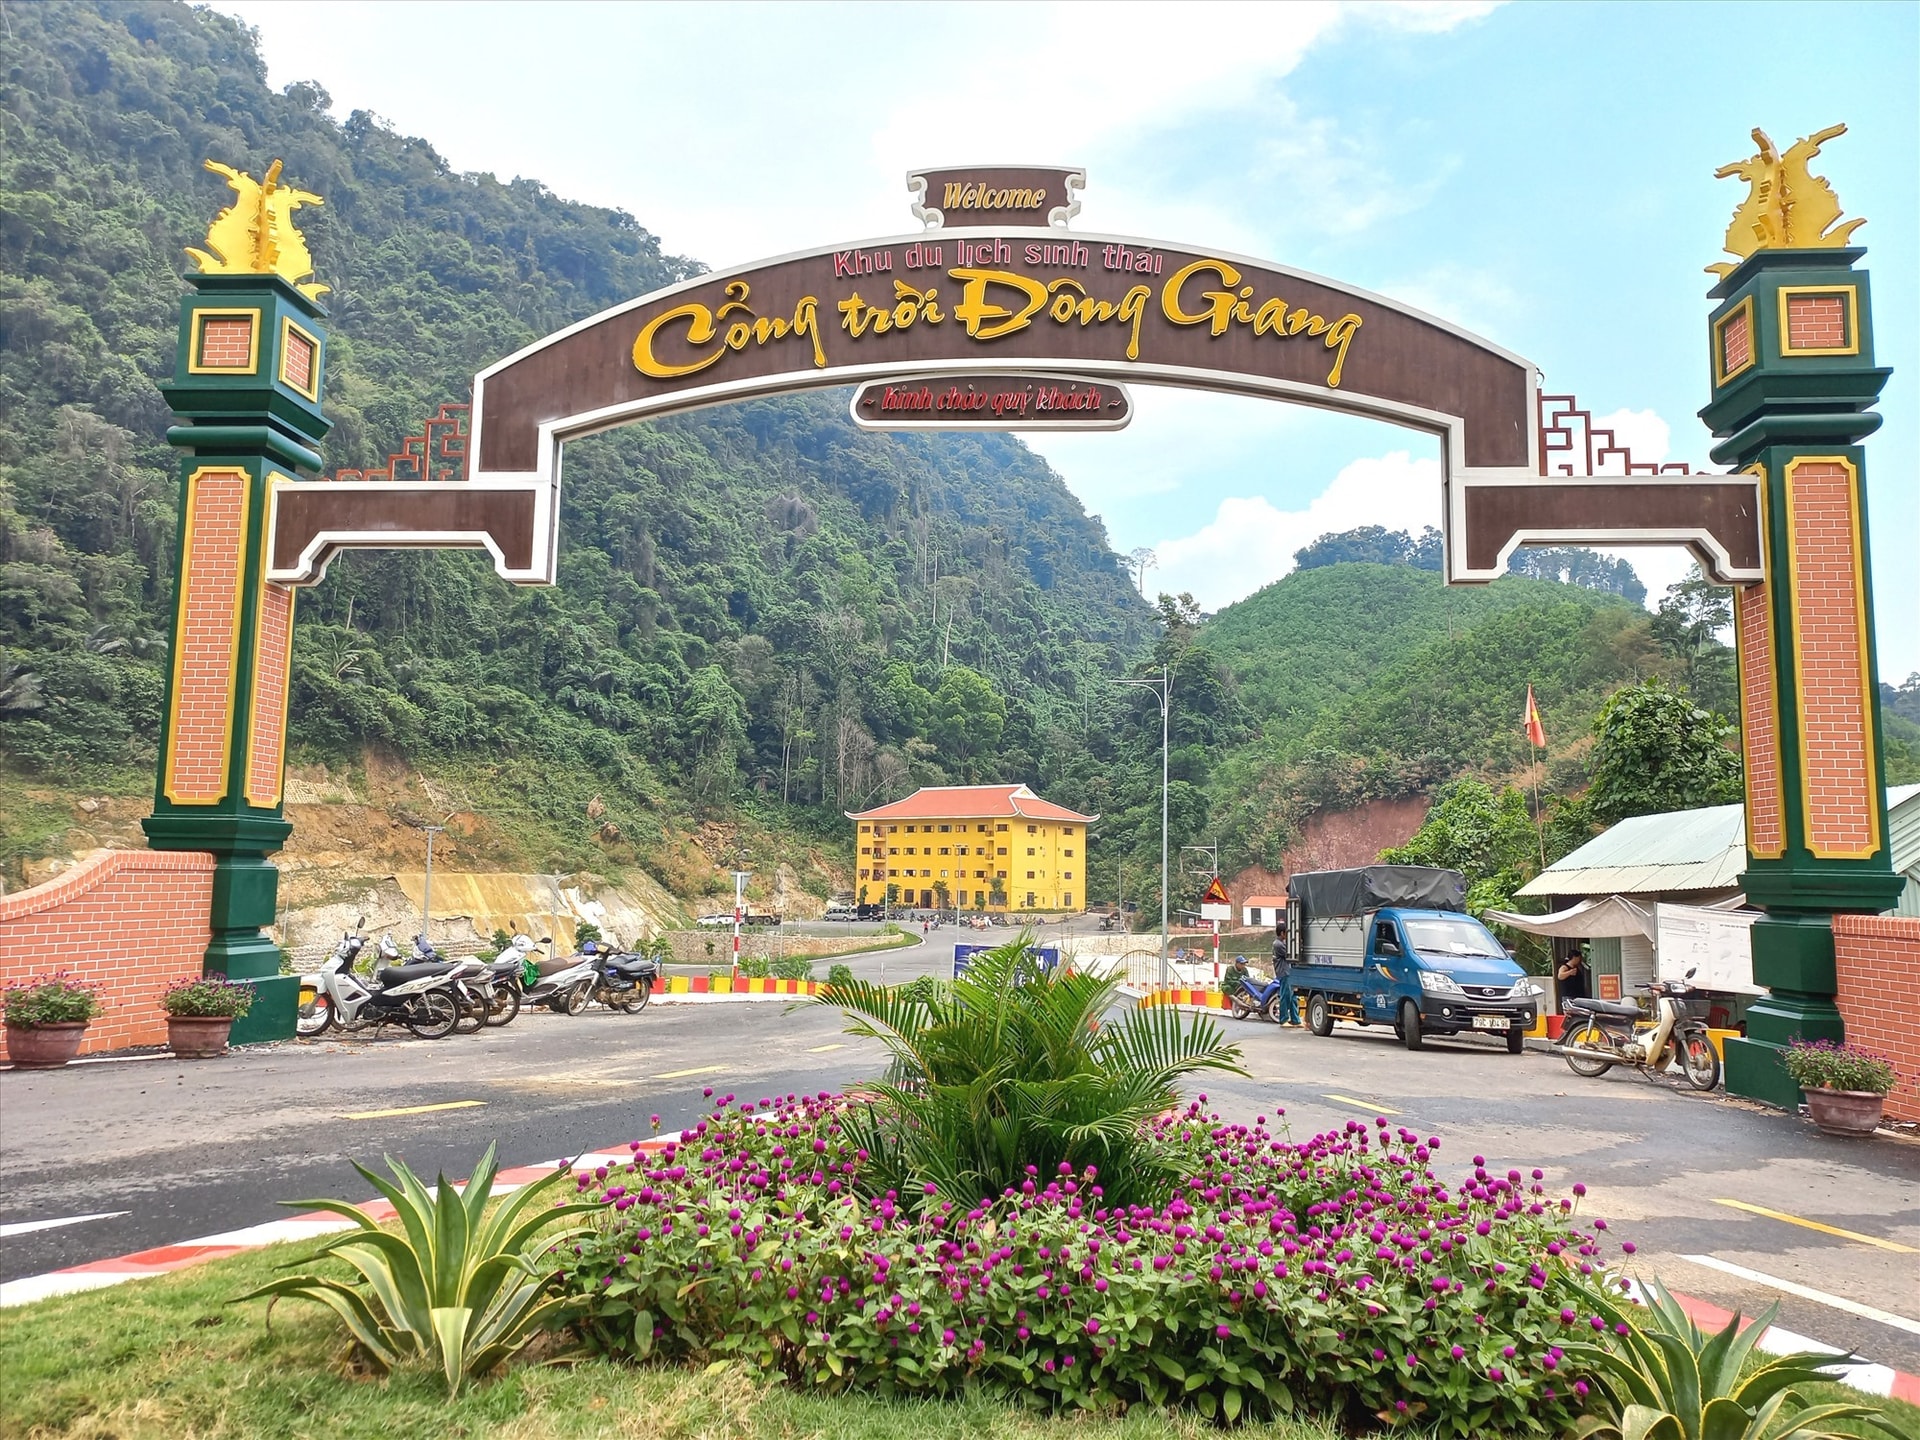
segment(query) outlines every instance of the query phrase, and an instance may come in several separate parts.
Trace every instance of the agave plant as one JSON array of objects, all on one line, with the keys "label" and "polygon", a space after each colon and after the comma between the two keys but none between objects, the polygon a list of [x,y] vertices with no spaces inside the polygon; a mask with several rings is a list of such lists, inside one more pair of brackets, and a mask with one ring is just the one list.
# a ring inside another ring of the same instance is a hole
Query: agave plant
[{"label": "agave plant", "polygon": [[886,1078],[872,1087],[874,1105],[850,1112],[847,1121],[869,1158],[860,1171],[862,1185],[915,1198],[931,1193],[963,1205],[1016,1188],[1036,1174],[1043,1186],[1064,1164],[1077,1172],[1094,1165],[1108,1205],[1155,1199],[1173,1182],[1173,1169],[1144,1138],[1147,1121],[1176,1103],[1178,1080],[1205,1069],[1240,1073],[1239,1054],[1208,1017],[1187,1017],[1170,1007],[1133,1008],[1109,1020],[1119,981],[1039,967],[1025,935],[974,957],[968,969],[949,984],[890,989],[859,980],[831,981],[814,1001],[840,1007],[850,1018],[849,1032],[882,1040],[894,1060]]},{"label": "agave plant", "polygon": [[1606,1296],[1590,1296],[1593,1306],[1623,1337],[1621,1351],[1586,1342],[1566,1346],[1567,1359],[1592,1374],[1608,1413],[1587,1416],[1571,1434],[1575,1440],[1746,1440],[1846,1440],[1827,1423],[1843,1419],[1860,1419],[1899,1439],[1900,1434],[1878,1408],[1855,1403],[1807,1404],[1792,1386],[1833,1380],[1832,1368],[1857,1358],[1806,1351],[1775,1357],[1748,1369],[1753,1350],[1779,1310],[1776,1304],[1743,1331],[1738,1312],[1723,1329],[1710,1336],[1701,1330],[1655,1279],[1643,1284],[1644,1312],[1620,1306]]},{"label": "agave plant", "polygon": [[486,1212],[496,1170],[495,1147],[488,1145],[462,1195],[442,1174],[431,1192],[404,1163],[386,1157],[395,1178],[391,1183],[356,1162],[355,1167],[396,1209],[402,1232],[387,1230],[357,1206],[336,1199],[282,1202],[332,1212],[353,1221],[358,1228],[327,1239],[306,1263],[332,1254],[357,1269],[366,1289],[314,1274],[284,1277],[236,1299],[232,1304],[265,1297],[294,1297],[323,1303],[342,1317],[363,1353],[384,1372],[412,1360],[437,1361],[445,1374],[450,1398],[522,1347],[536,1330],[570,1302],[548,1293],[556,1275],[539,1264],[538,1255],[583,1233],[583,1227],[549,1235],[534,1246],[535,1237],[559,1219],[600,1208],[583,1202],[556,1206],[547,1199],[565,1176],[559,1170],[520,1189],[489,1216]]}]

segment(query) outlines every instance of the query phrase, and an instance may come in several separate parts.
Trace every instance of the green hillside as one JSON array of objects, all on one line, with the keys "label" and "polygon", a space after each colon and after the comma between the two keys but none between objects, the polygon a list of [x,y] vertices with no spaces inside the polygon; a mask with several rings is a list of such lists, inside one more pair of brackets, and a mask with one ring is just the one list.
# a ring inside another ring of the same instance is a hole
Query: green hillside
[{"label": "green hillside", "polygon": [[[1045,464],[1011,437],[875,437],[852,426],[841,394],[818,393],[706,412],[602,436],[569,448],[559,587],[516,592],[473,553],[346,555],[300,604],[293,717],[294,759],[372,782],[368,756],[390,756],[440,782],[430,803],[500,815],[491,863],[555,869],[667,866],[682,837],[717,819],[769,862],[774,831],[848,850],[839,810],[935,781],[1035,777],[1069,715],[1082,731],[1120,703],[1092,677],[1122,673],[1155,631],[1101,530]],[[397,134],[364,112],[337,123],[313,84],[271,90],[249,34],[232,18],[174,3],[63,3],[10,9],[0,101],[7,142],[0,154],[0,763],[36,793],[138,793],[146,787],[162,687],[177,470],[157,383],[171,371],[184,246],[197,241],[229,193],[200,163],[209,156],[261,173],[274,157],[326,203],[301,213],[331,314],[328,465],[376,465],[441,402],[466,399],[474,371],[547,332],[701,268],[669,256],[632,215],[561,200],[533,180],[454,173],[426,140]],[[37,821],[0,802],[0,861],[9,867],[61,838],[45,798]]]}]

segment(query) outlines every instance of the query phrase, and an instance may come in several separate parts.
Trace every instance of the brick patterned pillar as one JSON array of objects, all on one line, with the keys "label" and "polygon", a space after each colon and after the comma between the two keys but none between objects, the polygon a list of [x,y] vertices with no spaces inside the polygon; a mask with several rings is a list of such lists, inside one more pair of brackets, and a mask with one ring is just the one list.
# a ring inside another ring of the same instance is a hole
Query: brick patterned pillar
[{"label": "brick patterned pillar", "polygon": [[291,830],[281,814],[294,592],[265,582],[273,489],[299,470],[318,471],[322,459],[312,448],[329,429],[319,403],[325,356],[321,307],[275,275],[189,275],[194,291],[183,302],[176,371],[164,392],[181,421],[167,436],[183,452],[173,649],[153,813],[144,823],[151,849],[209,852],[214,863],[203,970],[255,983],[257,1003],[232,1032],[237,1044],[292,1036],[298,980],[280,974],[280,952],[263,930],[276,919],[277,871],[270,859]]},{"label": "brick patterned pillar", "polygon": [[1837,996],[1833,917],[1890,907],[1900,889],[1888,855],[1862,442],[1881,422],[1872,409],[1890,371],[1873,366],[1867,274],[1855,268],[1860,249],[1776,249],[1755,252],[1717,286],[1710,325],[1713,401],[1700,413],[1720,440],[1713,458],[1761,477],[1766,580],[1735,597],[1746,767],[1748,866],[1741,885],[1767,914],[1752,930],[1754,975],[1771,993],[1749,1011],[1747,1037],[1727,1044],[1728,1090],[1786,1106],[1801,1098],[1779,1063],[1779,1049],[1794,1037],[1842,1039],[1846,1029]]}]

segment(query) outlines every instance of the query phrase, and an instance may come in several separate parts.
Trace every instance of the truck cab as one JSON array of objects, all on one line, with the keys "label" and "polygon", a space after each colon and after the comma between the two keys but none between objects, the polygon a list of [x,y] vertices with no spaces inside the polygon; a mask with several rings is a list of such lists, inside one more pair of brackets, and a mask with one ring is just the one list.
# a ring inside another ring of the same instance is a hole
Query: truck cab
[{"label": "truck cab", "polygon": [[1426,1038],[1474,1032],[1503,1038],[1510,1053],[1519,1053],[1538,1015],[1541,991],[1478,920],[1463,912],[1464,880],[1455,872],[1408,866],[1375,866],[1357,870],[1297,875],[1290,883],[1289,929],[1294,985],[1314,1034],[1329,1036],[1337,1019],[1392,1028],[1409,1049],[1420,1050]]}]

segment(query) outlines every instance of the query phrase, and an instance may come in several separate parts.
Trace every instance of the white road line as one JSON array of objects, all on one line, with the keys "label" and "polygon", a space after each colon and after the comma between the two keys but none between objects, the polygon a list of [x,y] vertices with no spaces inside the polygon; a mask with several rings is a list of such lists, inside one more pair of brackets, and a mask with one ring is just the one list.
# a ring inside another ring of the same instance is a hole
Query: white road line
[{"label": "white road line", "polygon": [[54,1296],[107,1287],[136,1277],[122,1273],[94,1272],[71,1273],[54,1272],[0,1283],[0,1308],[26,1304]]},{"label": "white road line", "polygon": [[1686,1261],[1730,1275],[1920,1336],[1920,1320],[1916,1320],[1762,1273],[1712,1256],[1700,1255],[1682,1255]]},{"label": "white road line", "polygon": [[104,1212],[54,1219],[0,1224],[0,1239],[44,1230],[64,1227],[109,1218],[115,1218],[131,1213],[130,1211]]}]

